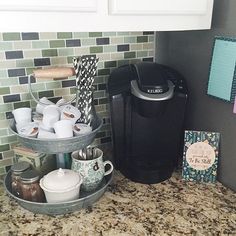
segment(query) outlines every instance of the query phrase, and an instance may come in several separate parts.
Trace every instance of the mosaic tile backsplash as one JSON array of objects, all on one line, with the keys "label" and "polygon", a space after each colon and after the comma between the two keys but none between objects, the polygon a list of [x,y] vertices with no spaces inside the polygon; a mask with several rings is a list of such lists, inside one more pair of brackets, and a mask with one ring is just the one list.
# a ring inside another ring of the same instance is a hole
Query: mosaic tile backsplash
[{"label": "mosaic tile backsplash", "polygon": [[[14,153],[12,148],[17,142],[17,137],[10,132],[8,128],[9,120],[13,117],[11,111],[19,107],[31,107],[35,110],[36,102],[32,99],[28,90],[28,78],[32,73],[34,69],[55,66],[72,66],[72,60],[74,56],[78,56],[90,54],[95,54],[99,59],[98,69],[94,84],[95,89],[94,94],[94,102],[96,110],[99,115],[103,120],[103,127],[97,135],[95,141],[95,145],[110,145],[112,141],[111,138],[111,130],[107,88],[107,82],[110,72],[115,68],[124,64],[133,63],[140,61],[153,61],[154,51],[154,32],[33,32],[27,33],[21,32],[9,33],[0,33],[0,175],[6,173],[9,169],[13,162]],[[64,80],[51,80],[39,79],[31,77],[32,88],[36,98],[46,97],[55,102],[63,97],[68,100],[74,95],[75,77],[71,77]]]}]

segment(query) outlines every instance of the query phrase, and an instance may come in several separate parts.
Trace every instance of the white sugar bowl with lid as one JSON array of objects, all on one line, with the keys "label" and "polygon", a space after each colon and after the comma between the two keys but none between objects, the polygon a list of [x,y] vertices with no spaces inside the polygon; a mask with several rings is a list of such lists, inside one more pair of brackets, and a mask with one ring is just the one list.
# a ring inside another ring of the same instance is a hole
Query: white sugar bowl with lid
[{"label": "white sugar bowl with lid", "polygon": [[80,188],[80,187],[82,183],[82,177],[79,173],[69,169],[61,169],[60,167],[60,169],[52,171],[40,179],[40,187],[43,189],[48,203],[55,203],[71,201],[79,198]]}]

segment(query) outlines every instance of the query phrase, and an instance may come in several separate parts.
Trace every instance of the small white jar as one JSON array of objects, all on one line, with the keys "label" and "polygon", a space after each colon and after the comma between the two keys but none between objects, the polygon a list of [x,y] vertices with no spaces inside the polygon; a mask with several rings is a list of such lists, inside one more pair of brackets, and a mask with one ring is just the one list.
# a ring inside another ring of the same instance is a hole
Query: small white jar
[{"label": "small white jar", "polygon": [[40,181],[40,187],[43,189],[48,203],[53,203],[66,202],[74,200],[79,198],[80,188],[80,187],[82,183],[82,177],[79,173],[69,169],[63,169],[59,168],[61,169],[55,170],[53,171],[44,176]]}]

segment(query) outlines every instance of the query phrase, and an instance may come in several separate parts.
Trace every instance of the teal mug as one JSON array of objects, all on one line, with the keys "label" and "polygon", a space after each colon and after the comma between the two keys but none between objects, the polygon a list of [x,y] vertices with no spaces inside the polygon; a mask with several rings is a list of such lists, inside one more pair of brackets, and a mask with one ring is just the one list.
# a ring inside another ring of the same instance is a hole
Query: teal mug
[{"label": "teal mug", "polygon": [[[113,165],[111,161],[103,161],[103,152],[102,150],[98,148],[94,148],[93,151],[93,159],[91,159],[87,160],[80,156],[80,152],[79,151],[75,151],[71,154],[72,160],[72,162],[71,169],[81,174],[83,178],[83,182],[81,186],[81,189],[85,191],[92,191],[96,189],[101,183],[103,179],[103,177],[112,173],[113,169]],[[105,168],[106,164],[110,166],[109,170],[105,171]]]}]

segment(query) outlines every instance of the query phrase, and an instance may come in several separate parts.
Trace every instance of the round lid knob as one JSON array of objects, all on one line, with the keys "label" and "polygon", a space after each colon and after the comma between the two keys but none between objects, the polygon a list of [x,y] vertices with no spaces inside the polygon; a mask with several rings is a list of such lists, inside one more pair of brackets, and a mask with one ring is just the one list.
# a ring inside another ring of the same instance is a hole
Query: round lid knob
[{"label": "round lid knob", "polygon": [[76,186],[81,183],[82,179],[79,173],[76,172],[72,170],[67,169],[63,169],[59,168],[61,169],[55,170],[53,171],[44,176],[42,180],[43,187],[51,191],[63,191],[68,190],[75,187]]}]

